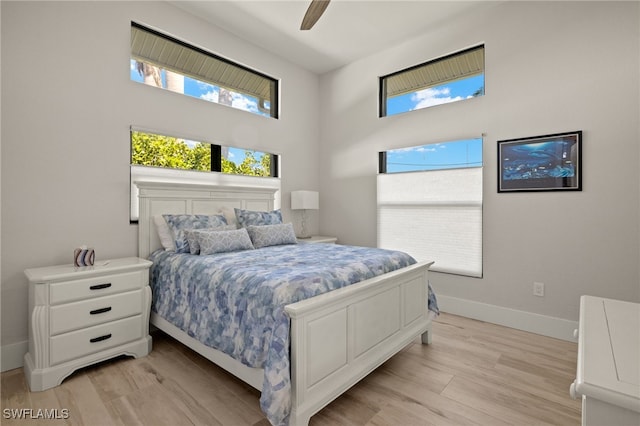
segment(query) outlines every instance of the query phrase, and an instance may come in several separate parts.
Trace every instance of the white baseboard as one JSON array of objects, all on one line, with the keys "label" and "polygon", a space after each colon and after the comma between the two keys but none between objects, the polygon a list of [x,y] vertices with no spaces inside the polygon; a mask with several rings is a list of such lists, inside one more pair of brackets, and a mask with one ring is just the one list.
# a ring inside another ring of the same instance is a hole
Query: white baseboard
[{"label": "white baseboard", "polygon": [[439,307],[441,311],[508,327],[538,334],[563,340],[577,342],[573,335],[574,330],[578,328],[578,322],[569,320],[522,311],[443,295],[438,295],[437,298]]},{"label": "white baseboard", "polygon": [[[441,311],[504,326],[568,341],[577,341],[573,336],[573,331],[578,328],[578,322],[497,306],[438,294],[438,304]],[[0,371],[4,372],[13,369],[23,367],[25,353],[28,352],[28,341],[24,341],[2,346],[0,358]]]},{"label": "white baseboard", "polygon": [[0,349],[0,371],[3,372],[14,369],[23,367],[24,361],[24,356],[28,351],[28,342],[26,339],[25,341],[4,345]]}]

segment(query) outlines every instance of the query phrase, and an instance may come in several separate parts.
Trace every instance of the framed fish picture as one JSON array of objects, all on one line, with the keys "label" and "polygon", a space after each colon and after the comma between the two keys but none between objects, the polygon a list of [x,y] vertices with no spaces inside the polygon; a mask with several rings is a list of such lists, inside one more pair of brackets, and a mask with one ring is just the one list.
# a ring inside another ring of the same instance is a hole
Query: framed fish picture
[{"label": "framed fish picture", "polygon": [[554,191],[561,190],[582,191],[582,131],[572,132],[498,141],[498,192],[517,192]]}]

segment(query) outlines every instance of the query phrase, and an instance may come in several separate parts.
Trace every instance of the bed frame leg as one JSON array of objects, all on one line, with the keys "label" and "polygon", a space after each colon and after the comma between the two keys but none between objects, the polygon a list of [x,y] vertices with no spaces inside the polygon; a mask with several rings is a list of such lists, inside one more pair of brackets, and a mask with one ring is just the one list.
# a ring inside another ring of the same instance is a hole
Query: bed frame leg
[{"label": "bed frame leg", "polygon": [[429,326],[429,327],[421,336],[421,338],[422,344],[429,345],[432,343],[432,335],[431,326]]},{"label": "bed frame leg", "polygon": [[297,417],[298,416],[291,415],[289,419],[289,423],[288,426],[308,426],[309,420],[310,422],[310,417],[305,416],[301,416]]}]

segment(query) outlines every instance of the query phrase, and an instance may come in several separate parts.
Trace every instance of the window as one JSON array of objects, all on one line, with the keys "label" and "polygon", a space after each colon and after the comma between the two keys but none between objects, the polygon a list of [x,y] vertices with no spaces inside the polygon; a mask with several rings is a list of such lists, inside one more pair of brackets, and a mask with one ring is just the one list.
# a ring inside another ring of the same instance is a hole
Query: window
[{"label": "window", "polygon": [[140,131],[131,130],[131,164],[136,165],[186,170],[218,172],[250,176],[264,176],[277,177],[277,155],[251,150],[234,148],[213,144]]},{"label": "window", "polygon": [[166,182],[261,186],[280,189],[279,174],[279,155],[254,150],[223,146],[207,142],[197,141],[131,128],[131,221],[136,221],[138,216],[138,205],[136,181],[141,180]]},{"label": "window", "polygon": [[442,272],[478,277],[482,275],[482,137],[466,140],[427,145],[386,151],[379,154],[380,170],[377,183],[378,247],[405,251],[418,260],[435,260],[432,270]]},{"label": "window", "polygon": [[423,108],[466,99],[484,95],[484,44],[396,72],[380,78],[380,89],[379,116],[383,117]]},{"label": "window", "polygon": [[278,81],[273,78],[156,31],[131,22],[131,47],[130,76],[131,80],[247,111],[260,115],[278,118]]}]

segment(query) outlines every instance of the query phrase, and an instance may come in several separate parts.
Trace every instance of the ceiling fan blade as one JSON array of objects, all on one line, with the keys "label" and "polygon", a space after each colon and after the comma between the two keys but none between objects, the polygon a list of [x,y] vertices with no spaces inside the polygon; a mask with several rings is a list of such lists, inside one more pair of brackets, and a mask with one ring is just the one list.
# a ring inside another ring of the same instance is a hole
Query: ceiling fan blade
[{"label": "ceiling fan blade", "polygon": [[308,30],[312,28],[324,12],[329,4],[330,0],[312,0],[310,5],[306,12],[301,25],[300,30]]}]

